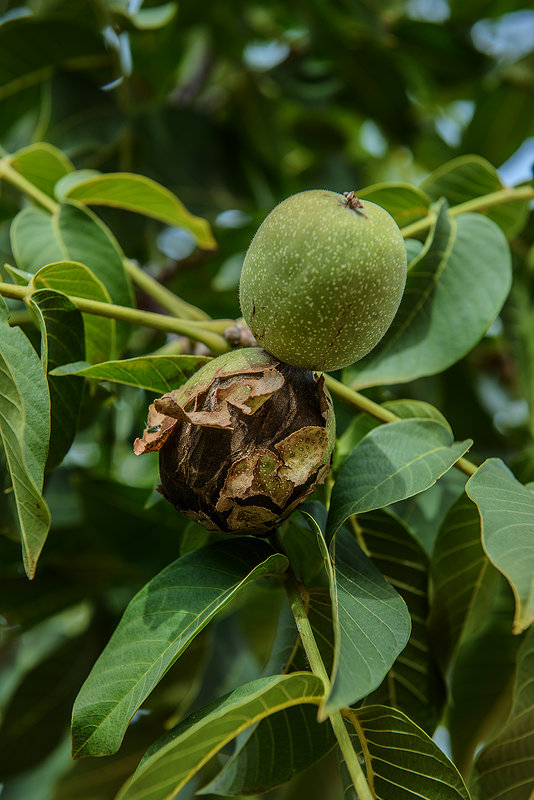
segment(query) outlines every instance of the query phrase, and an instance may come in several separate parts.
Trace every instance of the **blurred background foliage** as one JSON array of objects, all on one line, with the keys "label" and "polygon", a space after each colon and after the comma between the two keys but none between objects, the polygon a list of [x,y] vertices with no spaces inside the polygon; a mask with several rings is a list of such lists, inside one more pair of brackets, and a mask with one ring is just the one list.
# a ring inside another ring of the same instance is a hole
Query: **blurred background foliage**
[{"label": "blurred background foliage", "polygon": [[[531,178],[534,155],[534,13],[524,0],[365,0],[314,0],[141,2],[134,0],[0,0],[0,140],[6,153],[44,139],[64,151],[79,169],[138,171],[170,187],[191,211],[210,220],[218,243],[216,252],[196,250],[188,232],[110,209],[101,212],[127,254],[175,292],[217,317],[239,317],[237,288],[243,255],[258,224],[276,203],[293,192],[323,187],[342,192],[386,180],[419,184],[432,170],[456,156],[475,152],[497,166],[503,183],[512,185]],[[133,593],[169,562],[208,537],[151,495],[158,469],[153,459],[135,459],[130,448],[141,431],[151,394],[105,384],[87,387],[79,435],[62,465],[47,480],[46,497],[52,511],[53,527],[33,583],[24,578],[6,470],[0,499],[0,703],[4,720],[0,733],[0,772],[5,800],[108,800],[133,769],[147,746],[183,713],[259,673],[275,633],[274,607],[282,603],[279,590],[269,585],[254,587],[200,638],[137,714],[118,756],[71,764],[67,730],[73,698]],[[517,279],[509,302],[482,342],[462,361],[443,374],[371,392],[377,400],[409,395],[435,403],[451,422],[457,438],[474,437],[476,456],[501,455],[524,481],[534,480],[534,405],[533,218],[512,245]],[[270,797],[337,798],[336,760],[326,760]],[[9,222],[23,202],[17,191],[2,184],[0,198],[0,259],[10,261]],[[411,520],[422,540],[432,542],[444,513],[434,495],[416,508]],[[162,333],[134,330],[125,355],[146,354],[168,343]],[[160,311],[151,299],[139,294],[139,306]],[[453,485],[444,494],[449,505],[462,489]],[[340,405],[337,416],[341,431],[350,416]],[[23,328],[36,341],[29,322]]]}]

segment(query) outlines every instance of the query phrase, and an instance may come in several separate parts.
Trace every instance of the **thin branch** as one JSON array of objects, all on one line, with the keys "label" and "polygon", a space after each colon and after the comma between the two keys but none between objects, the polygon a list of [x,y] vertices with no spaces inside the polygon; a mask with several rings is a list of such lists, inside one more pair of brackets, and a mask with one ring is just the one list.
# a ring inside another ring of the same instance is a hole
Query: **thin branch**
[{"label": "thin branch", "polygon": [[[69,295],[69,299],[79,310],[83,312],[145,326],[159,330],[180,334],[203,343],[215,353],[220,354],[230,351],[230,347],[226,341],[220,334],[232,321],[226,320],[208,320],[204,322],[179,319],[174,317],[113,304]],[[29,286],[20,286],[0,282],[0,295],[25,301],[35,291]]]},{"label": "thin branch", "polygon": [[201,309],[187,302],[168,289],[133,261],[129,259],[125,258],[123,262],[125,270],[135,284],[154,300],[163,308],[177,317],[186,319],[197,320],[210,320],[209,315]]},{"label": "thin branch", "polygon": [[[534,198],[534,187],[528,186],[522,186],[515,188],[505,188],[498,191],[477,197],[453,206],[449,210],[450,216],[457,216],[463,213],[474,212],[481,212],[494,207],[512,202]],[[416,236],[429,230],[434,223],[436,218],[435,214],[432,212],[425,217],[406,226],[401,229],[404,238],[408,238]]]},{"label": "thin branch", "polygon": [[[322,680],[327,691],[330,685],[329,678],[321,656],[307,615],[305,603],[300,593],[298,585],[292,573],[288,573],[285,584],[287,594],[304,649],[310,665],[312,673],[316,675]],[[337,710],[328,717],[344,759],[353,784],[360,800],[376,800],[370,789],[348,734],[341,712]]]},{"label": "thin branch", "polygon": [[349,719],[355,730],[361,745],[366,767],[369,777],[369,784],[374,795],[374,783],[371,762],[371,757],[368,746],[366,737],[365,736],[356,714],[349,708],[344,715]]},{"label": "thin branch", "polygon": [[[325,384],[330,391],[341,399],[359,410],[368,414],[381,422],[395,422],[402,419],[392,412],[342,383],[328,375],[325,375]],[[453,465],[459,470],[470,477],[477,471],[478,467],[468,460],[462,457]]]},{"label": "thin branch", "polygon": [[[201,309],[184,301],[129,259],[125,258],[123,262],[126,271],[134,283],[157,302],[163,308],[178,318],[197,320],[210,319],[209,315]],[[52,214],[57,213],[61,205],[41,190],[11,166],[9,155],[5,155],[0,161],[0,177],[6,180],[36,202],[40,206]]]}]

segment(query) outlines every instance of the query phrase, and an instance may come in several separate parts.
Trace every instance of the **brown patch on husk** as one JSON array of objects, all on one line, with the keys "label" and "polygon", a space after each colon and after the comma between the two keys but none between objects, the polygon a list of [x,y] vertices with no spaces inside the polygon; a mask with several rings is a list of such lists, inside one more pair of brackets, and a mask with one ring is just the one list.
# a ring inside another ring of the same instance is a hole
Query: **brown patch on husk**
[{"label": "brown patch on husk", "polygon": [[[159,490],[176,508],[208,529],[232,533],[268,534],[323,481],[329,468],[333,443],[333,414],[331,401],[324,388],[324,378],[314,378],[313,373],[281,363],[261,350],[248,350],[243,371],[243,350],[219,358],[224,361],[221,368],[211,361],[209,380],[205,380],[201,369],[190,387],[186,385],[155,400],[143,438],[136,440],[134,451],[139,454],[159,449],[161,486]],[[239,353],[238,374],[231,374],[231,356]]]}]

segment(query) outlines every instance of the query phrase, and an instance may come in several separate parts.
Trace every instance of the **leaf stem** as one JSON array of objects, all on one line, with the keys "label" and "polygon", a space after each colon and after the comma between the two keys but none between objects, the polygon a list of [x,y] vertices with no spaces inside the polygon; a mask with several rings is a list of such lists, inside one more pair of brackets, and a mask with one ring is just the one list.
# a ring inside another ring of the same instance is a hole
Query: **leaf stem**
[{"label": "leaf stem", "polygon": [[[534,198],[534,188],[530,186],[522,186],[514,188],[510,187],[504,188],[498,191],[477,197],[471,199],[453,206],[449,210],[450,216],[457,216],[463,213],[484,211],[484,210],[507,203]],[[430,229],[436,219],[436,215],[432,212],[425,217],[406,226],[401,229],[404,238],[409,238],[425,232]]]},{"label": "leaf stem", "polygon": [[[181,318],[196,320],[209,319],[209,315],[201,309],[184,301],[129,259],[124,258],[123,263],[126,271],[134,283],[163,308],[175,316]],[[39,205],[52,214],[57,213],[61,205],[41,190],[10,165],[11,156],[5,155],[0,161],[0,177],[6,180],[26,195],[30,197]]]},{"label": "leaf stem", "polygon": [[[147,311],[69,295],[69,299],[80,311],[153,328],[167,332],[177,333],[203,343],[218,355],[227,352],[231,349],[227,342],[220,334],[232,322],[228,320],[209,320],[203,321],[187,320]],[[0,282],[0,295],[25,301],[31,295],[33,290],[31,286],[20,286]]]},{"label": "leaf stem", "polygon": [[[300,637],[313,674],[317,675],[323,681],[326,691],[330,685],[329,678],[317,645],[307,614],[306,606],[293,573],[288,572],[285,584],[287,594]],[[375,800],[353,747],[342,716],[341,711],[333,713],[328,717],[344,759],[353,784],[360,800]]]},{"label": "leaf stem", "polygon": [[[338,397],[354,407],[368,414],[381,422],[393,422],[400,421],[402,418],[356,391],[330,376],[325,374],[325,384],[330,391]],[[453,465],[459,470],[470,477],[477,471],[478,467],[467,459],[462,457]]]}]

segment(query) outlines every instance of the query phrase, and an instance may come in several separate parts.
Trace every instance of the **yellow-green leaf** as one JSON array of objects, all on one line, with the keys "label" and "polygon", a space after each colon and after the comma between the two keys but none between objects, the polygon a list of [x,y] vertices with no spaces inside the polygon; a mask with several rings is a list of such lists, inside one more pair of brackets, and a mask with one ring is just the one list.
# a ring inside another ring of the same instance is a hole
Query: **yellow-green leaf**
[{"label": "yellow-green leaf", "polygon": [[[184,227],[194,235],[199,246],[205,249],[214,249],[216,244],[207,221],[191,214],[173,193],[155,181],[144,176],[130,173],[109,173],[89,177],[72,185],[70,181],[64,197],[89,205],[111,206],[139,213],[171,225]],[[62,189],[61,183],[56,191],[61,195]]]}]

